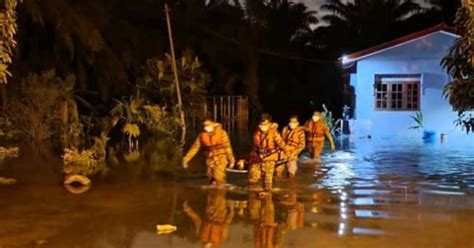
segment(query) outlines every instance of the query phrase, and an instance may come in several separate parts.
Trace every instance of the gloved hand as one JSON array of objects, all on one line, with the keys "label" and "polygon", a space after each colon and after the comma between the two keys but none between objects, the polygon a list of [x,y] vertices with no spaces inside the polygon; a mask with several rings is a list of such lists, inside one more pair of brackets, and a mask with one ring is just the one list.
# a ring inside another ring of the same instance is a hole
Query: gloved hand
[{"label": "gloved hand", "polygon": [[183,204],[183,210],[186,212],[190,210],[190,208],[187,201],[186,200]]},{"label": "gloved hand", "polygon": [[244,170],[245,164],[245,160],[241,159],[242,160],[239,160],[237,164],[238,164],[238,169],[240,170]]},{"label": "gloved hand", "polygon": [[187,169],[189,166],[187,162],[183,162],[182,167],[185,169]]},{"label": "gloved hand", "polygon": [[235,160],[230,160],[228,166],[229,169],[233,169],[235,165]]}]

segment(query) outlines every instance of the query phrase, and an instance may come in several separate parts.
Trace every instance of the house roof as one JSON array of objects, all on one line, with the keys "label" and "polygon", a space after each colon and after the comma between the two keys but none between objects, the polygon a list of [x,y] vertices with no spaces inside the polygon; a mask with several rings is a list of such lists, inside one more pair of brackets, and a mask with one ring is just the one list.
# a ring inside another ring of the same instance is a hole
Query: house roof
[{"label": "house roof", "polygon": [[394,47],[396,47],[404,44],[424,37],[437,32],[441,32],[446,33],[450,35],[458,37],[458,36],[454,31],[454,29],[450,27],[445,24],[440,24],[433,27],[422,30],[405,36],[389,41],[372,47],[344,56],[340,58],[344,64],[353,62],[373,55]]}]

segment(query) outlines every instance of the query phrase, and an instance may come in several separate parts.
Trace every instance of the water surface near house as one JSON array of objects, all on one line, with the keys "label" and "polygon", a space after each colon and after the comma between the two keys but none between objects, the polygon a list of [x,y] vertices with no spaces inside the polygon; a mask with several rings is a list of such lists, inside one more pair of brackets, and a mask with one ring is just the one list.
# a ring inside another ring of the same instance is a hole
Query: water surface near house
[{"label": "water surface near house", "polygon": [[[60,176],[45,168],[57,168],[59,161],[40,161],[23,157],[11,160],[5,160],[0,170],[2,176],[15,176],[19,183],[12,186],[0,186],[0,204],[1,212],[0,247],[202,247],[203,242],[213,242],[221,247],[271,247],[277,244],[289,247],[473,247],[474,199],[474,144],[465,145],[454,142],[426,144],[412,140],[403,141],[395,140],[378,141],[361,139],[354,142],[344,141],[340,145],[344,148],[333,154],[325,156],[321,165],[315,168],[311,164],[305,163],[296,182],[278,181],[277,187],[284,189],[269,195],[261,195],[240,190],[224,191],[204,190],[199,187],[206,183],[205,179],[188,179],[134,176],[140,174],[140,169],[126,168],[134,165],[123,165],[104,178],[95,180],[91,190],[81,195],[73,195],[64,190],[60,182]],[[175,233],[167,235],[155,235],[156,224],[173,224],[179,228]],[[236,185],[244,185],[244,176],[231,175],[229,180]],[[25,174],[25,167],[34,168],[35,173]]]}]

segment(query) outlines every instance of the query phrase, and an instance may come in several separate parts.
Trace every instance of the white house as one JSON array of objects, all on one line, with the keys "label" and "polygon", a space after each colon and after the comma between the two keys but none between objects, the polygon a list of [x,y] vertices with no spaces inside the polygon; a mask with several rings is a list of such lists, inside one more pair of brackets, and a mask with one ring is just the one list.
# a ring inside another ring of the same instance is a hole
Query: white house
[{"label": "white house", "polygon": [[362,51],[357,52],[343,57],[342,62],[345,68],[351,70],[350,77],[350,84],[354,89],[352,133],[357,136],[390,137],[394,135],[405,136],[413,136],[420,135],[420,131],[408,129],[416,124],[411,117],[420,111],[424,117],[424,130],[435,131],[437,136],[441,134],[461,134],[462,130],[454,125],[457,115],[443,95],[443,88],[451,79],[441,64],[442,59],[446,56],[458,37],[451,29],[444,25],[439,25],[434,27],[393,40]]}]

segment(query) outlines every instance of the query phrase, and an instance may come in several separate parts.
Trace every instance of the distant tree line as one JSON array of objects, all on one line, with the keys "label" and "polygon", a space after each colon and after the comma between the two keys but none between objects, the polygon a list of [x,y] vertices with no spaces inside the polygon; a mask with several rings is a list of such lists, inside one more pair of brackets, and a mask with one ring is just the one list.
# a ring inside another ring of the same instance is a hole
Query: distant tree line
[{"label": "distant tree line", "polygon": [[365,48],[443,22],[450,24],[454,23],[456,11],[460,5],[459,0],[431,0],[429,7],[423,7],[410,0],[356,0],[349,2],[338,0],[327,0],[322,7],[322,16],[302,3],[286,0],[154,0],[136,0],[132,1],[116,0],[103,1],[91,0],[24,0],[18,6],[18,32],[16,38],[18,45],[13,52],[13,63],[9,70],[12,75],[2,98],[5,103],[20,91],[20,80],[31,72],[39,73],[53,68],[62,79],[74,74],[76,90],[95,93],[82,95],[94,108],[78,107],[81,113],[100,115],[108,114],[116,100],[127,98],[135,91],[147,60],[153,57],[163,58],[169,47],[164,14],[164,4],[168,3],[172,11],[172,18],[177,50],[199,57],[210,76],[211,80],[206,89],[209,94],[243,94],[249,96],[254,114],[266,111],[273,113],[277,120],[283,120],[291,113],[303,115],[316,106],[320,106],[324,103],[337,114],[344,103],[342,75],[338,59],[342,54]]}]

